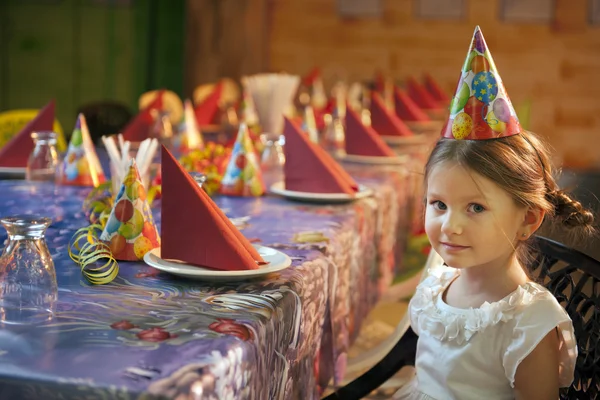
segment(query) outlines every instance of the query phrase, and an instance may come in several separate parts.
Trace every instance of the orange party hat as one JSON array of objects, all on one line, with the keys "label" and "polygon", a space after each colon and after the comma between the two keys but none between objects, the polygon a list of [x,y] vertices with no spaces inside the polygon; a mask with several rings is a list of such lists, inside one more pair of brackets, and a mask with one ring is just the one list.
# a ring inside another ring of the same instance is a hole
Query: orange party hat
[{"label": "orange party hat", "polygon": [[121,188],[115,199],[115,203],[100,239],[107,242],[115,259],[125,261],[136,261],[142,259],[145,254],[152,249],[160,247],[160,238],[149,206],[146,200],[146,191],[141,181],[140,175],[134,159],[131,159],[129,170],[123,181]]},{"label": "orange party hat", "polygon": [[175,147],[181,152],[185,153],[190,150],[200,149],[204,148],[204,141],[201,133],[199,129],[193,106],[190,100],[186,99],[184,103],[184,130],[177,138],[178,142]]},{"label": "orange party hat", "polygon": [[251,139],[246,125],[242,123],[240,125],[236,141],[234,144],[230,159],[221,183],[221,194],[239,196],[260,196],[265,193],[265,188],[258,158]]},{"label": "orange party hat", "polygon": [[96,187],[105,182],[106,179],[96,152],[95,147],[91,139],[84,114],[79,114],[76,124],[74,128],[66,154],[60,168],[58,182],[63,185],[90,186]]},{"label": "orange party hat", "polygon": [[518,119],[479,26],[477,26],[474,33],[465,62],[462,68],[456,91],[450,106],[450,115],[442,131],[442,136],[451,139],[486,140],[520,134],[521,128]]}]

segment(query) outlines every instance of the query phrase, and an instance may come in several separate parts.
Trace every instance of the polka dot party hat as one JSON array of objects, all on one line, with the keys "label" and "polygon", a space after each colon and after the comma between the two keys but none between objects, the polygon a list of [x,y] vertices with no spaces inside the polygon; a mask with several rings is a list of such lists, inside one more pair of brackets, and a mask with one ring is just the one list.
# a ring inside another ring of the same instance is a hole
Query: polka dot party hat
[{"label": "polka dot party hat", "polygon": [[522,129],[497,69],[491,54],[487,46],[480,28],[476,26],[466,59],[463,65],[455,94],[451,101],[449,117],[442,131],[442,136],[449,139],[484,140],[512,136],[520,133]]},{"label": "polka dot party hat", "polygon": [[146,199],[146,191],[143,185],[134,159],[132,159],[128,172],[116,197],[113,208],[102,233],[100,239],[108,244],[115,259],[122,261],[134,261],[141,260],[148,251],[160,247],[160,238],[150,208]]}]

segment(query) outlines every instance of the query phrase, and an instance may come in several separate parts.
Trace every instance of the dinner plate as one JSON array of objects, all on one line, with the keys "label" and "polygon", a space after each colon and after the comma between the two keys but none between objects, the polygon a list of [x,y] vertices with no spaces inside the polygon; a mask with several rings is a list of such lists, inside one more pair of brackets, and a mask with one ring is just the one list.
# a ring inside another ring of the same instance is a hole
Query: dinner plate
[{"label": "dinner plate", "polygon": [[359,185],[359,190],[356,194],[352,195],[344,193],[322,193],[306,192],[287,190],[285,188],[285,183],[281,181],[270,186],[270,192],[292,200],[307,202],[322,203],[343,203],[371,196],[373,194],[373,190],[363,185]]},{"label": "dinner plate", "polygon": [[182,277],[208,281],[235,281],[262,277],[271,273],[283,270],[291,265],[291,261],[290,257],[278,250],[268,247],[257,245],[253,245],[262,257],[268,264],[260,266],[255,270],[242,270],[230,271],[210,269],[188,264],[182,261],[161,258],[161,252],[160,248],[153,249],[144,255],[144,262],[149,265],[161,271]]},{"label": "dinner plate", "polygon": [[16,167],[0,167],[0,179],[25,179],[26,173],[26,168]]},{"label": "dinner plate", "polygon": [[347,162],[364,164],[377,165],[402,165],[408,163],[410,159],[408,155],[401,155],[393,157],[385,156],[368,156],[360,155],[346,154],[336,156],[335,158],[343,162]]}]

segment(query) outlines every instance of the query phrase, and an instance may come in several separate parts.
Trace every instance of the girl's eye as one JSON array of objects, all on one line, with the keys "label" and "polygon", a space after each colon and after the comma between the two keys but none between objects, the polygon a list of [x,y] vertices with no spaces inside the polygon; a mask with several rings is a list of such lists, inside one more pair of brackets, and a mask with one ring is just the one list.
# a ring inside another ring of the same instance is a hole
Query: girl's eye
[{"label": "girl's eye", "polygon": [[486,210],[482,205],[478,204],[471,204],[469,207],[469,211],[475,213],[480,213]]},{"label": "girl's eye", "polygon": [[429,203],[437,210],[443,211],[447,209],[447,206],[442,202],[438,200],[436,200]]}]

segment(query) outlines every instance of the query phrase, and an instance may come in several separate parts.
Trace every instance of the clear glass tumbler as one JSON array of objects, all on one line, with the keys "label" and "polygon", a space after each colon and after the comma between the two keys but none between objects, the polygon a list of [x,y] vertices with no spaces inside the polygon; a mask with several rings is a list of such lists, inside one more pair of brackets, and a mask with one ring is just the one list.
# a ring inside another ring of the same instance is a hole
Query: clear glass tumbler
[{"label": "clear glass tumbler", "polygon": [[46,245],[45,232],[51,222],[50,218],[31,215],[0,218],[0,222],[8,232],[8,243],[0,257],[0,323],[9,325],[38,323],[52,319],[58,295],[58,290],[53,260]]},{"label": "clear glass tumbler", "polygon": [[38,132],[33,132],[31,136],[35,144],[34,149],[29,157],[26,170],[26,179],[30,181],[55,181],[56,171],[59,164],[59,156],[56,148],[57,138],[57,133],[50,131],[40,131]]}]

